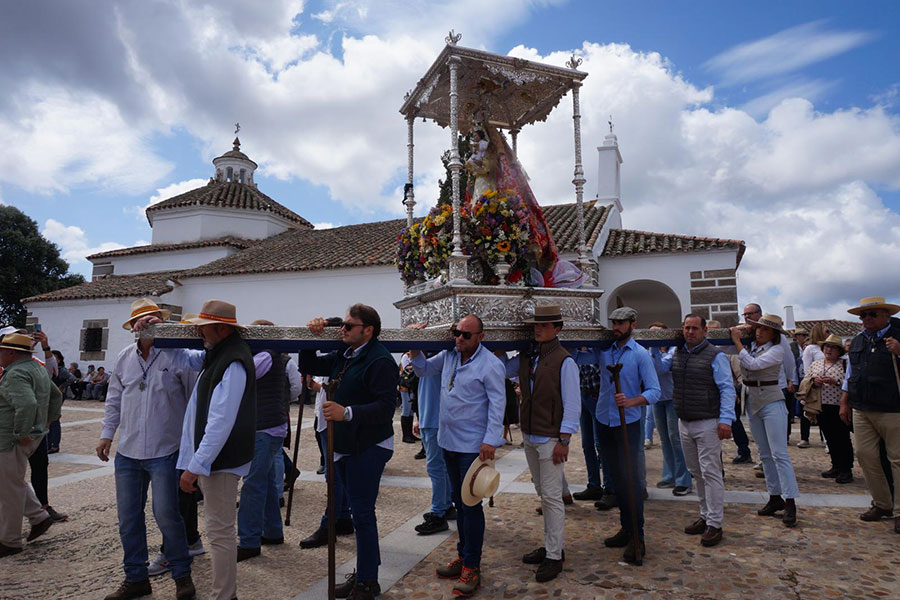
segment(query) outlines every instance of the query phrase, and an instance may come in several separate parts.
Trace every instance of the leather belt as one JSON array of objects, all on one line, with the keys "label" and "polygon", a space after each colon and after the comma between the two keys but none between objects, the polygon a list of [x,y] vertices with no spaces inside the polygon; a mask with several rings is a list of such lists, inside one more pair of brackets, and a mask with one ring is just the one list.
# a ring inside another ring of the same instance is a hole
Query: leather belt
[{"label": "leather belt", "polygon": [[770,381],[754,381],[742,380],[743,385],[753,387],[759,387],[778,386],[780,382],[776,380]]}]

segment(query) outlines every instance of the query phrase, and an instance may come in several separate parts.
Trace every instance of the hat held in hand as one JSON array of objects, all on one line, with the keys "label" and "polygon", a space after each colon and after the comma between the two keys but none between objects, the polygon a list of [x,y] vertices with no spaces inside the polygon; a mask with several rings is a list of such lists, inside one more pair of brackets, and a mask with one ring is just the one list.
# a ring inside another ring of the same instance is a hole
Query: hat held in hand
[{"label": "hat held in hand", "polygon": [[475,459],[469,468],[462,483],[461,496],[464,503],[468,506],[474,506],[480,503],[483,499],[495,495],[499,487],[500,475],[494,468],[494,460],[483,460],[479,457]]}]

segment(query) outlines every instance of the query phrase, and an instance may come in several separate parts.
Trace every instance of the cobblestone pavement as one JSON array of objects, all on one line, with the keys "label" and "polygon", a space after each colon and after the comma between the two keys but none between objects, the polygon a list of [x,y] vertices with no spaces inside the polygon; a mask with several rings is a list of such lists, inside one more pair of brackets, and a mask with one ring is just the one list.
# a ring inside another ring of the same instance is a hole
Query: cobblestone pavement
[{"label": "cobblestone pavement", "polygon": [[[900,556],[896,551],[900,537],[892,532],[892,522],[864,523],[858,520],[859,508],[799,506],[799,526],[788,530],[776,519],[756,516],[757,504],[733,503],[726,504],[725,539],[713,549],[702,548],[697,537],[684,535],[682,528],[696,518],[697,503],[669,501],[667,490],[655,490],[645,509],[648,553],[642,568],[621,563],[621,550],[605,549],[601,540],[618,529],[618,512],[600,513],[588,502],[567,507],[565,571],[548,585],[534,582],[534,568],[521,563],[521,554],[542,545],[543,523],[534,510],[539,503],[533,493],[500,493],[493,508],[486,507],[487,528],[483,563],[484,584],[477,597],[494,599],[519,598],[887,598],[900,596]],[[0,559],[0,599],[60,599],[101,598],[122,580],[121,549],[118,536],[112,469],[92,457],[99,433],[102,402],[67,402],[64,408],[62,454],[52,456],[50,498],[54,508],[70,513],[70,521],[55,525],[21,554]],[[312,413],[307,409],[303,421],[300,464],[305,476],[296,488],[291,526],[285,528],[285,545],[263,548],[263,556],[238,565],[239,597],[272,600],[289,599],[310,588],[326,574],[327,549],[301,550],[297,543],[317,526],[324,504],[325,484],[314,473],[319,461],[310,426]],[[420,446],[400,443],[398,420],[395,456],[388,464],[377,506],[380,536],[400,535],[428,509],[430,498],[423,462],[412,459]],[[865,485],[858,467],[854,484],[838,485],[819,476],[830,464],[814,427],[811,449],[790,448],[802,494],[847,494],[844,506],[866,504]],[[435,578],[433,569],[454,557],[456,539],[455,533],[427,554],[380,598],[451,598],[452,583]],[[753,476],[752,465],[731,465],[734,445],[725,442],[727,490],[765,492],[764,481]],[[566,476],[574,490],[584,485],[586,477],[578,438],[574,439]],[[205,555],[195,558],[193,575],[202,599],[209,588],[209,558]],[[653,489],[661,470],[661,453],[657,444],[646,451],[649,486]],[[153,579],[154,598],[173,598],[174,586],[170,578],[162,576]],[[338,566],[354,559],[353,538],[340,537],[337,546]],[[152,557],[161,540],[147,505],[148,540]],[[521,450],[513,444],[497,453],[518,461]],[[519,482],[529,482],[528,470],[512,474]],[[528,487],[517,483],[508,489],[520,492]],[[393,568],[387,555],[381,573]]]}]

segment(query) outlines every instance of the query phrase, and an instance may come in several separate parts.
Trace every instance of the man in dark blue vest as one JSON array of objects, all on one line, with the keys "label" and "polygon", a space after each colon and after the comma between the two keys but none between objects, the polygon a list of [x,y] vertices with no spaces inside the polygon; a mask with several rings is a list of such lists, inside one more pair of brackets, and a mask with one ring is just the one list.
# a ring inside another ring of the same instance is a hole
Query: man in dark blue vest
[{"label": "man in dark blue vest", "polygon": [[[342,339],[347,349],[318,357],[314,351],[301,351],[301,372],[328,376],[339,385],[332,401],[325,401],[322,409],[325,420],[334,422],[334,454],[336,478],[340,479],[349,502],[356,534],[357,564],[355,571],[344,584],[336,587],[336,597],[345,598],[352,594],[356,600],[369,600],[380,594],[378,568],[381,562],[375,508],[382,473],[393,452],[393,417],[396,407],[396,393],[399,380],[398,366],[389,352],[377,339],[381,329],[380,317],[375,309],[361,303],[350,307],[341,327]],[[307,325],[313,334],[321,335],[326,324],[324,318],[314,318]]]},{"label": "man in dark blue vest", "polygon": [[900,498],[895,494],[892,499],[888,480],[882,468],[879,447],[883,441],[895,482],[900,481],[900,358],[900,319],[891,316],[900,311],[900,305],[887,303],[883,297],[869,297],[861,300],[860,305],[847,311],[861,319],[864,330],[852,340],[849,352],[849,364],[845,376],[841,401],[840,416],[849,425],[851,421],[851,410],[859,463],[863,470],[867,487],[873,499],[872,507],[859,517],[864,521],[879,521],[883,518],[894,516],[894,532],[900,534]]}]

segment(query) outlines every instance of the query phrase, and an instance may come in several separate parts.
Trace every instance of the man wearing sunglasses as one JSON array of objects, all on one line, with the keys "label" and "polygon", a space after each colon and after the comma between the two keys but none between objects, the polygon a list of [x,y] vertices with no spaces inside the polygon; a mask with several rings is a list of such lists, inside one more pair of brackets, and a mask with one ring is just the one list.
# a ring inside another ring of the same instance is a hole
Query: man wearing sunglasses
[{"label": "man wearing sunglasses", "polygon": [[505,383],[505,369],[502,361],[481,345],[484,334],[482,321],[477,315],[468,315],[460,320],[451,331],[455,342],[454,350],[444,350],[427,360],[419,351],[411,351],[412,366],[419,377],[441,375],[441,390],[438,444],[443,450],[457,513],[457,524],[459,533],[458,556],[446,566],[437,569],[438,576],[447,579],[459,579],[453,591],[455,595],[470,597],[480,585],[480,566],[485,526],[485,519],[481,503],[469,506],[462,502],[462,482],[470,466],[476,459],[493,460],[496,448],[505,443],[502,433],[506,400]]},{"label": "man wearing sunglasses", "polygon": [[859,463],[863,470],[867,488],[873,499],[871,508],[859,516],[862,521],[875,522],[887,517],[894,517],[894,532],[900,534],[900,499],[896,494],[892,497],[888,479],[882,467],[879,446],[884,443],[894,482],[900,481],[900,358],[900,319],[891,316],[900,312],[900,305],[887,303],[883,297],[869,297],[861,300],[860,305],[847,311],[861,319],[864,330],[852,340],[849,353],[849,363],[844,379],[840,410],[841,419],[849,425],[852,419]]},{"label": "man wearing sunglasses", "polygon": [[[351,596],[357,600],[369,600],[380,594],[378,569],[381,562],[375,508],[382,473],[393,452],[393,417],[396,407],[396,392],[399,381],[398,367],[391,354],[378,340],[381,327],[380,317],[375,309],[363,304],[353,304],[341,325],[342,340],[348,348],[318,357],[313,349],[301,351],[301,371],[308,374],[329,376],[338,386],[333,398],[322,405],[322,412],[326,420],[334,423],[334,444],[335,478],[340,481],[349,503],[356,535],[357,567],[344,584],[336,587],[336,598]],[[322,318],[315,318],[306,325],[314,335],[321,335],[328,321]]]}]

